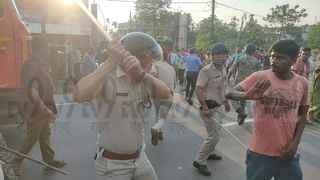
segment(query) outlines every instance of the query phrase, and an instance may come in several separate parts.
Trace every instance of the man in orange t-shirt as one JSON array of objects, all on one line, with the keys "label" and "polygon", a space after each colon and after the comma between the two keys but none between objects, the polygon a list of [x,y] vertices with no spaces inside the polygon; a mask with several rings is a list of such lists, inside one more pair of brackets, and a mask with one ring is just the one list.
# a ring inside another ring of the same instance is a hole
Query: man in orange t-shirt
[{"label": "man in orange t-shirt", "polygon": [[302,173],[299,161],[299,155],[297,151],[301,136],[305,126],[308,107],[308,85],[307,80],[291,71],[291,67],[296,61],[299,51],[298,45],[293,40],[281,40],[272,45],[270,52],[270,60],[272,68],[271,70],[260,71],[253,74],[240,83],[231,91],[226,94],[227,98],[235,100],[255,100],[253,128],[250,144],[247,152],[246,163],[247,166],[246,173],[248,180],[265,180],[274,178],[277,179],[287,179],[302,180]]},{"label": "man in orange t-shirt", "polygon": [[311,55],[311,49],[309,48],[302,48],[301,56],[299,57],[295,63],[291,68],[294,72],[306,78],[307,79],[309,79],[310,69],[310,65],[309,58]]}]

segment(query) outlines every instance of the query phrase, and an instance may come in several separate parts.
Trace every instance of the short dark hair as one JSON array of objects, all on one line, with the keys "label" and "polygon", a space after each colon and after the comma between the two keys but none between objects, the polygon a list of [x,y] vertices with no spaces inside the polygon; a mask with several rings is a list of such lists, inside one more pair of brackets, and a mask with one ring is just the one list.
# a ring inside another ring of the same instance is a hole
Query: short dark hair
[{"label": "short dark hair", "polygon": [[245,45],[244,49],[244,53],[245,53],[252,56],[253,55],[255,54],[257,49],[256,45],[252,43],[249,43]]},{"label": "short dark hair", "polygon": [[291,58],[297,58],[299,53],[300,48],[295,41],[288,39],[284,40],[280,40],[276,42],[271,46],[270,51],[275,51],[279,53],[282,53],[287,55]]},{"label": "short dark hair", "polygon": [[193,48],[192,47],[189,51],[190,54],[195,54],[195,49]]},{"label": "short dark hair", "polygon": [[303,46],[302,51],[307,52],[311,52],[311,48],[307,47],[304,47]]}]

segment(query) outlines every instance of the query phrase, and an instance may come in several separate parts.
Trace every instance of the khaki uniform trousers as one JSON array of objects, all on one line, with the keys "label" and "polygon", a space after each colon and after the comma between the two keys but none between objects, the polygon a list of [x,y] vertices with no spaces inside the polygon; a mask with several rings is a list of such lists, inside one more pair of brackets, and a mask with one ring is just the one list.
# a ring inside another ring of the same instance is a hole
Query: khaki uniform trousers
[{"label": "khaki uniform trousers", "polygon": [[144,151],[145,150],[141,151],[140,155],[137,159],[129,160],[112,160],[102,157],[102,152],[99,152],[95,161],[96,167],[96,180],[158,180],[154,169],[147,157]]},{"label": "khaki uniform trousers", "polygon": [[212,109],[212,113],[211,117],[204,116],[200,110],[200,115],[203,121],[208,135],[205,139],[201,147],[196,156],[196,157],[195,161],[199,163],[199,164],[206,165],[208,157],[213,153],[218,142],[220,137],[219,136],[219,130],[221,129],[217,122],[220,122],[224,115],[223,114],[223,108],[225,106],[219,107]]},{"label": "khaki uniform trousers", "polygon": [[[50,120],[46,119],[42,119],[40,120],[32,121],[26,123],[27,129],[27,136],[20,147],[19,152],[24,154],[28,154],[32,148],[35,143],[39,140],[40,148],[42,156],[43,161],[47,163],[54,161],[54,157],[55,155],[54,151],[51,146],[50,141],[51,132],[50,125]],[[19,156],[15,158],[15,162],[21,163],[23,159],[23,157]]]}]

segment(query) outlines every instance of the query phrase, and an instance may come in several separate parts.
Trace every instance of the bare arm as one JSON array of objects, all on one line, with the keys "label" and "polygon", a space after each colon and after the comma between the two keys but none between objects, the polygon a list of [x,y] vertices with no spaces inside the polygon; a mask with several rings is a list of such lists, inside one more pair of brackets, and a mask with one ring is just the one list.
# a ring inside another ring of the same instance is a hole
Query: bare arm
[{"label": "bare arm", "polygon": [[246,91],[240,86],[238,85],[232,89],[227,91],[226,95],[224,96],[228,99],[235,100],[257,100],[262,98],[263,97],[263,93],[269,88],[271,84],[269,80],[265,79],[264,79],[257,81],[253,86]]},{"label": "bare arm", "polygon": [[147,87],[151,92],[151,94],[152,98],[159,99],[168,99],[170,96],[170,90],[165,83],[158,79],[154,77],[150,74],[147,73],[144,78],[143,81]]},{"label": "bare arm", "polygon": [[243,88],[240,86],[239,85],[235,86],[235,87],[228,90],[227,91],[225,95],[226,98],[232,100],[246,100],[246,93],[245,93]]},{"label": "bare arm", "polygon": [[238,67],[238,63],[236,60],[233,64],[232,62],[232,65],[227,76],[229,82],[230,77],[234,74]]},{"label": "bare arm", "polygon": [[306,118],[308,107],[309,106],[305,105],[303,106],[299,106],[298,115],[298,122],[296,123],[293,139],[287,143],[283,148],[282,146],[281,153],[282,153],[281,156],[283,159],[290,159],[294,157],[297,151],[301,138],[307,120]]},{"label": "bare arm", "polygon": [[80,80],[76,85],[73,92],[73,96],[76,102],[80,102],[91,101],[96,91],[99,87],[106,76],[114,69],[116,64],[113,62],[108,61],[105,63],[101,64],[97,70],[85,77]]},{"label": "bare arm", "polygon": [[298,116],[298,121],[296,125],[294,134],[293,141],[296,141],[299,145],[301,137],[307,121],[307,115],[308,107],[306,104],[305,106],[301,106],[299,107]]}]

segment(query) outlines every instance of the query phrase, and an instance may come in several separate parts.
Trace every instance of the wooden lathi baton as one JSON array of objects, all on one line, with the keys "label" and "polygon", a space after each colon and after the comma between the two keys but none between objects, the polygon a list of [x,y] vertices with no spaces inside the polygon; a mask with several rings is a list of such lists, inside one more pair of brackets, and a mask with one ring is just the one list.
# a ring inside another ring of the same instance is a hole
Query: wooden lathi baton
[{"label": "wooden lathi baton", "polygon": [[213,117],[211,115],[210,119],[211,119],[226,132],[237,142],[245,149],[248,149],[248,146],[246,145],[239,139],[230,131],[226,128],[219,122]]},{"label": "wooden lathi baton", "polygon": [[21,153],[17,151],[10,148],[6,147],[0,145],[0,149],[2,149],[13,154],[23,157],[31,161],[46,167],[50,169],[65,175],[69,174],[68,173],[64,171],[50,165],[46,163],[35,159],[27,155]]}]

